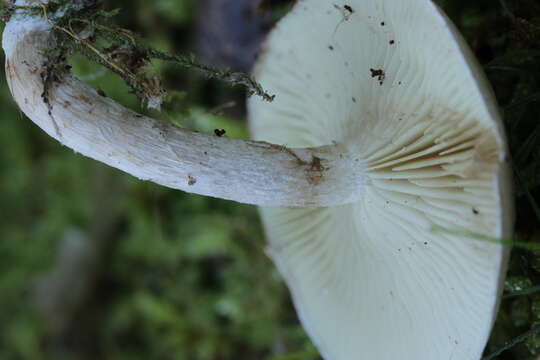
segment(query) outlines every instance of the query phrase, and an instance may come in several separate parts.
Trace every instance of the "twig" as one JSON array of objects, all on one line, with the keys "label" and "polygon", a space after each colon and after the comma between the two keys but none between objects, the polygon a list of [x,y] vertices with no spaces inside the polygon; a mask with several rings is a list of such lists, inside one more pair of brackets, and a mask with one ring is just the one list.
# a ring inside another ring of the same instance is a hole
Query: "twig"
[{"label": "twig", "polygon": [[502,347],[498,349],[494,352],[487,356],[482,358],[482,360],[492,360],[496,358],[498,356],[505,351],[510,349],[516,345],[539,333],[540,333],[540,326],[534,328],[505,343]]},{"label": "twig", "polygon": [[532,287],[516,291],[503,295],[503,299],[511,298],[520,296],[529,295],[538,292],[540,292],[540,286],[535,286],[533,287]]}]

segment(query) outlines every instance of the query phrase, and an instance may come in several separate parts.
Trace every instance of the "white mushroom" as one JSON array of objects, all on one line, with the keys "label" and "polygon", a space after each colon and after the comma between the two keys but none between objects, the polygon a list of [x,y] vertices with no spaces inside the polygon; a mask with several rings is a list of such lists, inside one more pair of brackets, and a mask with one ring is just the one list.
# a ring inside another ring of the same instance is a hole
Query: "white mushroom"
[{"label": "white mushroom", "polygon": [[[260,81],[278,95],[272,105],[253,98],[248,105],[254,138],[268,142],[244,141],[196,133],[169,126],[126,109],[68,75],[47,92],[48,105],[42,100],[44,60],[42,52],[49,44],[51,25],[35,14],[17,12],[7,25],[3,35],[7,78],[12,94],[22,111],[47,133],[78,152],[140,177],[169,187],[264,206],[283,206],[261,210],[270,242],[269,251],[289,285],[302,322],[327,360],[378,359],[479,359],[495,317],[508,251],[500,245],[471,239],[468,231],[495,238],[509,237],[511,227],[511,205],[505,139],[494,98],[469,49],[445,16],[428,0],[301,0],[271,34],[256,71]],[[16,4],[33,5],[39,3],[32,0],[16,0]],[[449,231],[434,231],[435,226]]]},{"label": "white mushroom", "polygon": [[290,289],[302,323],[325,358],[333,360],[381,359],[480,359],[496,314],[508,253],[501,245],[475,240],[466,233],[474,233],[496,238],[507,238],[511,235],[512,215],[506,147],[502,124],[492,92],[466,43],[441,10],[429,0],[302,0],[275,28],[268,39],[256,69],[256,78],[278,96],[271,105],[254,98],[249,101],[251,129],[255,139],[296,147],[312,147],[339,142],[363,163],[366,172],[360,201],[346,205],[322,208],[262,208],[261,212],[269,241],[268,252],[279,268]]}]

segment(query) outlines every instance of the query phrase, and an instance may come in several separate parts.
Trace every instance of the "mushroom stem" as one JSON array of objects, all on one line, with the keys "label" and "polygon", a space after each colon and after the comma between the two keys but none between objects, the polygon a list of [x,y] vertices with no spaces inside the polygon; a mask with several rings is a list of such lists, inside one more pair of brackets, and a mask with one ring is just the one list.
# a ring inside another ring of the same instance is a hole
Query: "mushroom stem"
[{"label": "mushroom stem", "polygon": [[6,26],[3,36],[3,46],[6,57],[6,74],[11,93],[22,111],[48,134],[75,151],[119,169],[139,178],[152,181],[165,186],[199,194],[264,206],[326,206],[350,203],[358,200],[362,188],[363,165],[341,145],[332,145],[314,148],[292,149],[279,145],[207,135],[179,128],[138,114],[99,94],[93,89],[68,73],[52,85],[44,97],[45,58],[42,54],[50,45],[50,25],[38,17],[27,14],[15,14]]}]

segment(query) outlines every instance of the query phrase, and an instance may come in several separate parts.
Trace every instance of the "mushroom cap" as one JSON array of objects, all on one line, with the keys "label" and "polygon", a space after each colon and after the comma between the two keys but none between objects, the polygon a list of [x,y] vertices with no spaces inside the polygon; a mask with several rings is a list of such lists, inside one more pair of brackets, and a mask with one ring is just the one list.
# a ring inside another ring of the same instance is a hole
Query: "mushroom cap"
[{"label": "mushroom cap", "polygon": [[301,322],[325,359],[338,360],[365,359],[461,359],[479,359],[489,336],[497,310],[509,252],[507,246],[475,238],[471,233],[498,239],[510,237],[513,214],[505,135],[493,93],[473,55],[459,33],[437,6],[428,0],[300,0],[269,36],[256,66],[255,77],[277,98],[270,104],[251,97],[248,104],[251,131],[254,139],[296,147],[319,146],[336,142],[344,144],[360,161],[365,170],[362,199],[356,203],[336,207],[314,208],[260,208],[269,243],[268,251],[288,285]]}]

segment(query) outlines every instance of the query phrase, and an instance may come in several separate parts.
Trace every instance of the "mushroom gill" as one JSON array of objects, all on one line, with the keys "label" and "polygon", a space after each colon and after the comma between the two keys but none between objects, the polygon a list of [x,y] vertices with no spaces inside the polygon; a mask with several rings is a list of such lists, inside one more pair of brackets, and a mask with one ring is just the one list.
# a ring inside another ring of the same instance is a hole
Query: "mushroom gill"
[{"label": "mushroom gill", "polygon": [[371,153],[364,155],[367,169],[367,186],[373,186],[384,200],[387,207],[393,204],[408,205],[420,212],[434,224],[453,230],[465,230],[495,237],[498,202],[497,185],[500,146],[492,129],[486,128],[473,119],[465,117],[460,119],[450,118],[455,115],[451,112],[446,116],[435,118],[428,113],[424,119],[402,115],[402,124],[384,140],[380,137],[374,137],[378,144],[371,147]]}]

